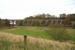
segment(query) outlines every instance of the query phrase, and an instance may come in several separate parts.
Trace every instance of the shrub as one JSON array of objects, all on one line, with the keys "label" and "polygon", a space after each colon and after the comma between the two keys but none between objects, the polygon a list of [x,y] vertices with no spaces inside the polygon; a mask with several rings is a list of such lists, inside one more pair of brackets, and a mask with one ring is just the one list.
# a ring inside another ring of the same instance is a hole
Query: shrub
[{"label": "shrub", "polygon": [[47,31],[51,37],[55,40],[63,41],[70,40],[69,37],[70,37],[68,33],[67,33],[65,28],[49,28],[51,29],[47,29],[49,30]]},{"label": "shrub", "polygon": [[72,28],[75,29],[75,22],[72,22]]}]

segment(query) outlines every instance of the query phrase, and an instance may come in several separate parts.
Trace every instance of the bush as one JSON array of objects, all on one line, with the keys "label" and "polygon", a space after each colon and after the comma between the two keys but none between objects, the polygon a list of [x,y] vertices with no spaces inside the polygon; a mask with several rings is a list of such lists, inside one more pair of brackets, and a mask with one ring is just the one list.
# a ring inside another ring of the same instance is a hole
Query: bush
[{"label": "bush", "polygon": [[75,22],[72,22],[72,28],[75,29]]},{"label": "bush", "polygon": [[69,34],[67,34],[66,30],[63,28],[51,28],[47,30],[49,31],[48,32],[51,37],[55,40],[63,41],[70,40],[69,37],[70,37]]}]

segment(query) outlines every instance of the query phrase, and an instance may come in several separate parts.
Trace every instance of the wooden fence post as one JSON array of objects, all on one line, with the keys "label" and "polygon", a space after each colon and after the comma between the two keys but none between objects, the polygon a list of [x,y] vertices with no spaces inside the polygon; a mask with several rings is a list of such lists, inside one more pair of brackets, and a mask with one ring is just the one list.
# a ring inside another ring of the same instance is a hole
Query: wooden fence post
[{"label": "wooden fence post", "polygon": [[24,35],[24,50],[27,50],[27,35]]}]

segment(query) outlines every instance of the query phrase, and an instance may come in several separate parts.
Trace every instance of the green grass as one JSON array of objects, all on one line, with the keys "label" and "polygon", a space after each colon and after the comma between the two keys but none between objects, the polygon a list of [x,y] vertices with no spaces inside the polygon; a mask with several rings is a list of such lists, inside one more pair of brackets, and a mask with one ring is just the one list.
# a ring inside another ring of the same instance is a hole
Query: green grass
[{"label": "green grass", "polygon": [[75,29],[67,29],[67,33],[70,35],[70,39],[74,41],[75,41]]},{"label": "green grass", "polygon": [[51,38],[49,34],[48,34],[46,30],[47,30],[47,27],[30,27],[26,26],[28,27],[19,27],[11,29],[7,29],[1,30],[1,31],[10,33],[22,35],[34,36],[35,37],[47,38],[47,39]]},{"label": "green grass", "polygon": [[[26,27],[22,26],[24,27],[20,27],[9,29],[5,28],[7,29],[0,29],[0,31],[11,33],[16,34],[22,35],[26,35],[31,36],[44,38],[48,39],[52,39],[54,38],[50,36],[52,36],[51,33],[57,33],[55,32],[59,33],[63,32],[62,28],[60,31],[59,28],[56,29],[52,27],[40,27],[32,26],[34,27],[30,26],[24,26]],[[68,37],[70,40],[75,41],[75,29],[67,28],[65,29],[66,33],[64,34],[67,34],[71,37]],[[59,35],[58,33],[57,37]],[[57,29],[58,29],[58,30],[57,31]],[[60,35],[61,35],[61,34],[60,33]],[[55,36],[55,35],[54,34],[54,36]],[[60,39],[60,36],[59,37]]]},{"label": "green grass", "polygon": [[[64,30],[63,31],[61,27],[59,30],[59,28],[45,27],[30,27],[26,26],[28,27],[19,27],[10,29],[6,28],[0,29],[1,32],[5,32],[14,34],[25,35],[39,37],[48,39],[52,39],[51,35],[52,37],[51,33],[62,33]],[[75,45],[73,44],[71,44],[73,45],[64,43],[58,42],[54,42],[56,43],[52,42],[48,43],[44,41],[46,43],[39,43],[39,41],[36,42],[36,43],[29,41],[27,41],[27,50],[75,50]],[[9,47],[10,45],[9,50],[14,50],[15,47],[15,50],[24,50],[24,44],[20,42],[21,43],[13,43],[6,41],[2,42],[4,41],[0,41],[0,45],[5,46],[5,50],[8,46],[9,44]],[[67,34],[71,36],[67,38],[69,38],[73,41],[75,41],[75,29],[73,29],[69,28],[71,29],[67,28],[65,29],[66,33],[64,34],[68,33]],[[53,36],[59,36],[55,34],[54,34]],[[1,49],[0,47],[0,50],[3,50],[3,48]],[[60,34],[59,39],[61,35],[62,34]],[[67,36],[67,35],[66,34],[66,36]],[[15,46],[14,47],[14,45],[15,45]],[[8,50],[8,49],[7,48],[7,50]]]}]

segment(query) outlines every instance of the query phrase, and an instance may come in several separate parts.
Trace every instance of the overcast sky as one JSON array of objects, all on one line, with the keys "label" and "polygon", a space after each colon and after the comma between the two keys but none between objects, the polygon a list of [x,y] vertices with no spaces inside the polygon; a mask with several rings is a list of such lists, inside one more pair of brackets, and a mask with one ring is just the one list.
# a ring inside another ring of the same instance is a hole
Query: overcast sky
[{"label": "overcast sky", "polygon": [[58,16],[59,14],[64,13],[68,14],[69,13],[75,13],[75,0],[0,0],[0,18],[14,19],[22,19],[28,16],[39,14],[44,13],[49,13],[49,14]]}]

